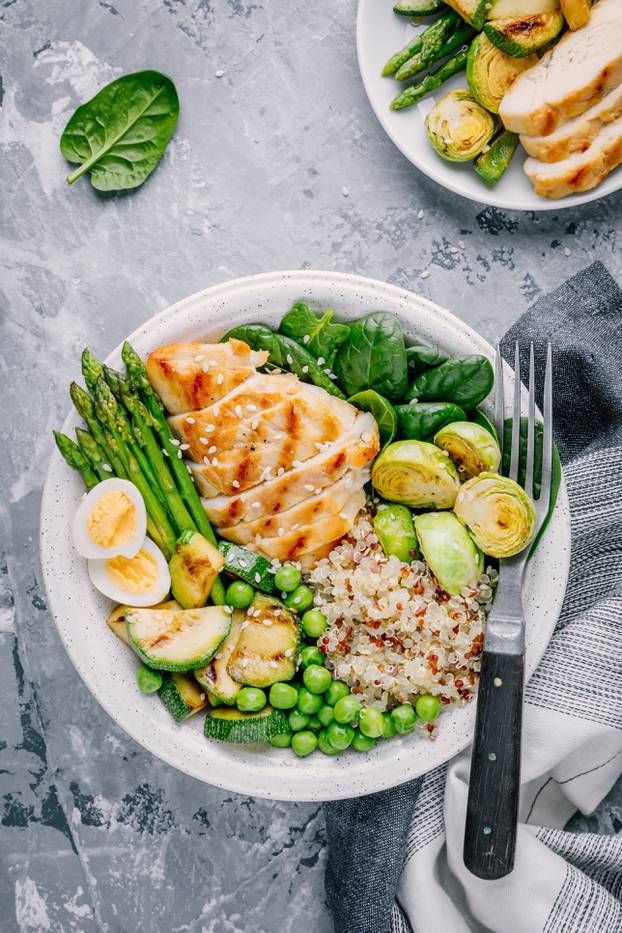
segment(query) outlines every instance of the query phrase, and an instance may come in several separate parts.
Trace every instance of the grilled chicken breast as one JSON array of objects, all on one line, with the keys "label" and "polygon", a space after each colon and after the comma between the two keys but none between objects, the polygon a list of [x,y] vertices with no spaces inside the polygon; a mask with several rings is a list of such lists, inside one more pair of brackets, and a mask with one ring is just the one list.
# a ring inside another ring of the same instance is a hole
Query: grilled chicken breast
[{"label": "grilled chicken breast", "polygon": [[561,123],[554,132],[547,136],[521,136],[521,142],[529,155],[543,162],[556,162],[567,158],[577,152],[585,152],[602,129],[622,116],[622,83],[583,114]]},{"label": "grilled chicken breast", "polygon": [[557,128],[562,120],[578,116],[596,104],[622,81],[622,3],[618,0],[601,0],[594,5],[589,23],[575,32],[569,32],[533,67],[520,75],[503,98],[500,108],[500,115],[506,128],[520,134],[536,136],[548,136]]},{"label": "grilled chicken breast", "polygon": [[244,341],[231,339],[225,344],[209,344],[197,343],[165,345],[152,352],[148,357],[146,365],[149,379],[170,415],[201,409],[216,402],[255,373],[255,369],[265,364],[269,354],[264,351],[252,351]]},{"label": "grilled chicken breast", "polygon": [[149,378],[170,413],[169,422],[203,498],[205,510],[221,536],[272,558],[313,561],[321,556],[350,529],[365,500],[363,486],[368,476],[367,466],[379,450],[378,428],[373,417],[314,385],[301,382],[295,375],[256,372],[266,361],[267,353],[253,351],[242,341],[232,340],[224,344],[170,344],[151,353],[147,363]]}]

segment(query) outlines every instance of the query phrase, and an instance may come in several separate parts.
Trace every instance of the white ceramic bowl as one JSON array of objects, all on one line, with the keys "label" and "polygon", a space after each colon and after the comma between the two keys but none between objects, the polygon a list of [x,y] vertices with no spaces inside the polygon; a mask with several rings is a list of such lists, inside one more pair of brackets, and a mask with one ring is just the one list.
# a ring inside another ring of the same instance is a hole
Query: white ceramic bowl
[{"label": "white ceramic bowl", "polygon": [[[369,793],[404,782],[450,759],[470,742],[475,704],[443,713],[438,739],[433,742],[412,735],[380,743],[368,754],[349,752],[332,759],[319,753],[299,760],[290,751],[260,746],[239,746],[207,741],[202,734],[202,715],[176,726],[156,697],[142,695],[135,685],[136,658],[109,630],[104,622],[113,605],[90,585],[85,561],[72,549],[70,523],[84,490],[80,477],[54,452],[44,490],[41,514],[41,559],[49,603],[62,640],[75,667],[93,695],[118,725],[150,752],[193,777],[235,792],[298,801],[341,798]],[[451,314],[404,289],[347,274],[301,271],[259,275],[219,285],[182,300],[149,320],[128,338],[141,354],[167,342],[219,338],[225,330],[243,322],[259,321],[275,326],[295,299],[303,299],[322,307],[331,306],[343,319],[353,319],[382,308],[397,313],[408,336],[436,344],[451,354],[474,353],[493,354],[490,345]],[[527,673],[531,673],[544,652],[561,608],[569,566],[570,534],[566,490],[562,484],[556,512],[529,572],[526,588],[527,644]],[[71,412],[62,429],[70,435],[80,420]],[[121,367],[120,346],[106,360],[114,367]]]},{"label": "white ceramic bowl", "polygon": [[607,196],[622,187],[622,166],[614,171],[595,190],[553,201],[537,195],[521,168],[527,154],[520,145],[508,170],[498,184],[489,188],[474,171],[470,163],[462,164],[447,162],[435,152],[427,137],[424,120],[432,105],[452,89],[467,86],[465,72],[461,73],[421,100],[418,105],[402,111],[390,111],[389,105],[403,85],[391,78],[382,76],[381,71],[389,57],[405,45],[420,26],[414,27],[408,18],[394,14],[392,8],[394,0],[359,0],[357,25],[357,47],[360,70],[369,101],[384,130],[406,158],[426,175],[447,189],[471,200],[505,209],[544,211],[568,208]]}]

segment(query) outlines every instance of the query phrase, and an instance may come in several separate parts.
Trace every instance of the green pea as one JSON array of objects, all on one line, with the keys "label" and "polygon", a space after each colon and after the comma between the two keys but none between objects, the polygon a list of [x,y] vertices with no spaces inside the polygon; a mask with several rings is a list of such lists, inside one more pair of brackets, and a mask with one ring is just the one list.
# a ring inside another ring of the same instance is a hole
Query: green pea
[{"label": "green pea", "polygon": [[141,691],[147,694],[153,693],[157,691],[162,687],[163,679],[161,672],[150,668],[142,664],[138,669],[136,677],[138,686]]},{"label": "green pea", "polygon": [[318,734],[318,744],[320,751],[327,755],[332,756],[339,754],[340,750],[331,744],[328,737],[326,728]]},{"label": "green pea", "polygon": [[328,705],[324,704],[320,709],[317,714],[318,718],[323,726],[326,727],[334,720],[334,712],[332,707]]},{"label": "green pea", "polygon": [[367,707],[360,713],[359,724],[359,728],[362,734],[370,738],[375,739],[381,737],[384,732],[384,721],[382,713],[373,707]]},{"label": "green pea", "polygon": [[328,740],[333,747],[341,751],[349,747],[354,739],[355,733],[354,729],[350,725],[341,724],[337,722],[333,722],[328,727],[326,731]]},{"label": "green pea", "polygon": [[351,695],[340,697],[334,707],[334,717],[336,722],[344,724],[348,723],[357,722],[359,717],[361,707],[358,699]]},{"label": "green pea", "polygon": [[395,708],[391,714],[396,731],[401,734],[405,734],[413,729],[416,723],[416,719],[415,712],[411,704],[405,703]]},{"label": "green pea", "polygon": [[289,726],[293,732],[298,732],[307,728],[310,718],[309,716],[302,713],[299,710],[295,709],[289,714],[288,718]]},{"label": "green pea", "polygon": [[324,666],[320,666],[316,664],[310,664],[303,672],[303,683],[310,692],[314,694],[322,694],[327,690],[330,685],[332,680],[331,673]]},{"label": "green pea", "polygon": [[291,743],[292,749],[297,756],[304,757],[308,755],[314,751],[318,744],[318,740],[315,734],[310,731],[297,732],[293,737]]},{"label": "green pea", "polygon": [[278,590],[288,593],[294,591],[300,584],[302,579],[302,575],[299,569],[291,563],[288,563],[279,568],[276,572],[274,578],[275,584]]},{"label": "green pea", "polygon": [[430,695],[422,695],[417,700],[415,704],[416,715],[424,722],[431,723],[438,717],[441,707],[441,703],[438,697]]},{"label": "green pea", "polygon": [[290,592],[285,600],[285,604],[291,609],[301,613],[312,607],[314,600],[314,596],[312,590],[303,583]]},{"label": "green pea", "polygon": [[349,686],[341,681],[334,680],[326,692],[324,699],[325,703],[333,707],[341,697],[347,696],[350,692]]},{"label": "green pea", "polygon": [[300,657],[301,667],[304,669],[311,665],[316,665],[320,666],[324,664],[324,656],[316,646],[307,646],[302,649]]},{"label": "green pea", "polygon": [[392,717],[390,713],[383,713],[384,730],[382,738],[387,739],[393,738],[396,734],[396,730],[394,722]]},{"label": "green pea", "polygon": [[322,724],[319,719],[317,715],[315,715],[310,717],[308,728],[314,732],[318,732],[322,729]]},{"label": "green pea", "polygon": [[227,588],[225,596],[225,604],[234,608],[241,609],[248,607],[254,598],[255,592],[253,587],[248,583],[240,580],[232,582]]},{"label": "green pea", "polygon": [[318,712],[322,705],[322,697],[309,691],[305,686],[298,693],[297,706],[298,710],[305,715],[313,715]]},{"label": "green pea", "polygon": [[357,729],[352,742],[352,748],[360,752],[366,752],[375,746],[375,739],[371,737],[367,736]]},{"label": "green pea", "polygon": [[266,693],[261,689],[253,687],[244,687],[236,694],[236,704],[239,710],[245,712],[254,712],[262,710],[266,704]]},{"label": "green pea", "polygon": [[310,638],[316,639],[322,636],[328,625],[328,621],[324,613],[318,609],[309,609],[303,615],[301,621],[303,630],[306,636]]},{"label": "green pea", "polygon": [[269,694],[269,699],[270,705],[277,709],[290,709],[296,706],[298,696],[298,692],[295,687],[287,683],[278,682],[272,685]]},{"label": "green pea", "polygon": [[271,745],[276,747],[283,748],[289,747],[291,744],[292,736],[292,732],[288,732],[282,734],[271,737],[269,741]]}]

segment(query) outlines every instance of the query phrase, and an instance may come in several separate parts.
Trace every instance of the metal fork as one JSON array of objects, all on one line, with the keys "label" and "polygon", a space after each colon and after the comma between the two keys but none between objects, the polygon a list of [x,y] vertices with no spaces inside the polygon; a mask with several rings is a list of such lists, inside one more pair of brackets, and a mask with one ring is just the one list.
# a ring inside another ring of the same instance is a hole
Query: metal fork
[{"label": "metal fork", "polygon": [[[514,863],[519,797],[525,638],[522,587],[525,569],[531,551],[528,547],[518,555],[501,560],[497,590],[487,623],[479,684],[475,732],[472,753],[463,856],[466,867],[476,876],[489,880],[502,878],[512,871]],[[551,489],[552,456],[552,355],[550,342],[547,348],[544,388],[541,490],[538,500],[534,498],[535,425],[536,419],[534,346],[531,342],[529,360],[529,389],[527,443],[524,487],[535,503],[537,517],[536,534],[540,531],[549,509]],[[515,356],[509,477],[518,481],[520,458],[521,381],[519,344],[515,344]],[[502,356],[497,348],[495,367],[495,421],[501,445],[503,443],[505,408]]]}]

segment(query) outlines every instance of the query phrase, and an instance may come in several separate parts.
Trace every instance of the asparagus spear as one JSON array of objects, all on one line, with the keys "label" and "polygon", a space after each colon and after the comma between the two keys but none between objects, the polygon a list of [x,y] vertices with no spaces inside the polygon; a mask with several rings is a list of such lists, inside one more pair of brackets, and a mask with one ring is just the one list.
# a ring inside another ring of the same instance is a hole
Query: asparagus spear
[{"label": "asparagus spear", "polygon": [[99,483],[99,479],[93,470],[89,462],[77,444],[69,437],[59,432],[54,431],[54,435],[57,446],[63,458],[71,468],[77,470],[81,475],[88,490],[92,489]]},{"label": "asparagus spear", "polygon": [[425,76],[422,81],[416,83],[402,90],[391,103],[391,110],[400,110],[412,106],[428,93],[439,87],[447,80],[457,73],[465,69],[469,46],[465,45],[451,58],[438,68]]},{"label": "asparagus spear", "polygon": [[[201,502],[193,481],[183,460],[178,457],[178,448],[171,442],[173,438],[161,402],[151,386],[144,363],[131,345],[126,341],[123,346],[122,357],[127,369],[130,382],[133,387],[141,396],[153,420],[158,438],[169,459],[169,463],[181,496],[196,525],[197,530],[213,544],[217,546],[217,541]],[[211,600],[217,604],[224,604],[224,586],[218,577],[211,591]]]},{"label": "asparagus spear", "polygon": [[444,57],[450,54],[469,40],[476,34],[472,26],[460,20],[459,28],[452,28],[443,34],[439,32],[438,36],[431,37],[423,46],[421,50],[406,62],[395,75],[396,79],[402,81],[410,79]]},{"label": "asparagus spear", "polygon": [[168,560],[173,554],[177,536],[164,506],[152,489],[149,480],[139,465],[138,452],[145,459],[139,446],[133,438],[127,422],[111,392],[102,374],[97,380],[94,387],[96,412],[118,443],[126,464],[128,477],[137,487],[143,498],[148,513],[152,519],[160,539],[158,543]]},{"label": "asparagus spear", "polygon": [[91,434],[78,426],[76,429],[76,435],[80,449],[91,465],[99,480],[104,480],[112,475],[112,467],[107,462],[103,452]]},{"label": "asparagus spear", "polygon": [[94,439],[103,452],[107,462],[111,465],[115,475],[121,478],[127,478],[127,474],[118,450],[118,446],[111,437],[106,437],[104,429],[98,420],[95,411],[93,402],[87,392],[76,383],[72,382],[70,388],[70,395],[74,405],[79,413],[86,423]]},{"label": "asparagus spear", "polygon": [[424,30],[413,37],[406,46],[394,54],[387,62],[382,71],[383,76],[393,75],[413,56],[420,51],[429,38],[446,29],[450,30],[456,27],[462,18],[455,11],[450,11],[441,17]]},{"label": "asparagus spear", "polygon": [[489,146],[474,162],[473,166],[476,172],[489,184],[496,184],[508,168],[519,142],[519,136],[509,131],[502,131]]}]

